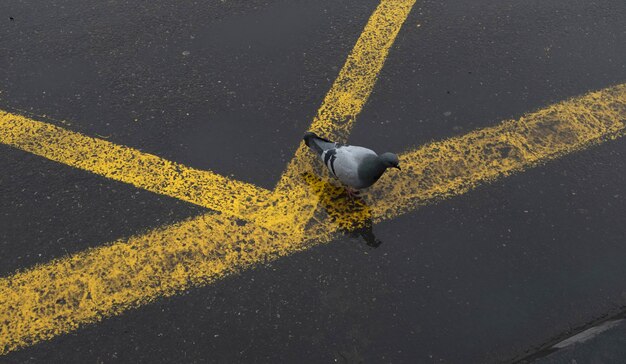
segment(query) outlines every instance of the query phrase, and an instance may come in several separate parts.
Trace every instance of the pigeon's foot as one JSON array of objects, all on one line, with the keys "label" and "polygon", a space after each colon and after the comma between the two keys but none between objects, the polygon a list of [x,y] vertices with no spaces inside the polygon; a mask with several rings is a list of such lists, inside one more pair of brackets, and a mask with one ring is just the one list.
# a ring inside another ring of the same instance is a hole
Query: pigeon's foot
[{"label": "pigeon's foot", "polygon": [[346,192],[350,200],[353,201],[360,196],[360,191],[355,189],[349,188],[351,187],[346,187]]}]

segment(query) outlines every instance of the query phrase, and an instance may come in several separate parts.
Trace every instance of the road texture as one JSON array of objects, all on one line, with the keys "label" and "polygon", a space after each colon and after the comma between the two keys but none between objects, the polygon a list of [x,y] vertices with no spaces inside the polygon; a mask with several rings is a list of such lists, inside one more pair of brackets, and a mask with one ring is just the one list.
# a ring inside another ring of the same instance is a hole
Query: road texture
[{"label": "road texture", "polygon": [[[626,307],[626,203],[626,23],[626,4],[622,1],[357,1],[267,1],[149,2],[55,0],[45,3],[18,1],[0,3],[0,353],[0,362],[443,362],[452,363],[551,360],[542,354],[568,337],[620,315]],[[303,132],[310,129],[339,140],[400,154],[403,172],[388,173],[361,201],[349,202],[300,143]]]}]

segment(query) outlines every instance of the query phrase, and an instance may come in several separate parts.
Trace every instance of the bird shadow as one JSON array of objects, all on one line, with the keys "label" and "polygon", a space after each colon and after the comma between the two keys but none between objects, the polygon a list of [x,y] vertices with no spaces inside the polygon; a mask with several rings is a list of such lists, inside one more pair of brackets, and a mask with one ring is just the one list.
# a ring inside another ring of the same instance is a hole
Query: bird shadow
[{"label": "bird shadow", "polygon": [[373,231],[372,211],[365,198],[361,195],[350,199],[344,187],[333,184],[329,181],[321,178],[315,174],[310,172],[302,173],[303,179],[311,191],[317,196],[322,209],[321,214],[326,216],[316,216],[314,220],[320,221],[324,220],[337,227],[338,230],[343,232],[354,238],[361,238],[365,241],[367,245],[373,248],[378,248],[383,242],[376,237]]}]

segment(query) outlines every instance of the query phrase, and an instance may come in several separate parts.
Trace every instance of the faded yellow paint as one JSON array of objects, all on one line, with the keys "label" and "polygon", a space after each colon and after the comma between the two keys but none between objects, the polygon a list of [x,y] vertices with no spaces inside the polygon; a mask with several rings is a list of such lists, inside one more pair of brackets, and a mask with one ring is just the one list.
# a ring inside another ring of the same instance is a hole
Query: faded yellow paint
[{"label": "faded yellow paint", "polygon": [[[0,281],[0,308],[6,309],[0,314],[0,354],[69,331],[81,325],[147,302],[157,297],[169,295],[185,287],[205,283],[244,266],[300,249],[308,242],[301,242],[304,225],[316,210],[317,202],[304,186],[301,172],[310,170],[312,160],[301,147],[271,197],[265,190],[232,185],[230,180],[207,172],[195,171],[182,175],[188,168],[105,141],[80,135],[46,124],[4,113],[0,126],[4,132],[0,141],[41,156],[159,193],[175,197],[226,213],[222,215],[210,214],[138,237],[116,242],[110,246],[94,249],[26,271]],[[313,124],[313,129],[327,135],[346,136],[355,118],[368,98],[391,45],[415,0],[383,0],[371,17],[331,90],[327,95]],[[240,227],[241,222],[230,215],[257,222]],[[226,183],[226,191],[219,191],[219,183]],[[263,224],[283,233],[279,233],[264,229]],[[45,301],[38,296],[47,291]],[[34,287],[33,282],[39,282],[42,286]],[[229,198],[225,203],[219,197]]]},{"label": "faded yellow paint", "polygon": [[242,182],[231,179],[212,172],[195,169],[134,149],[118,145],[105,140],[87,136],[46,123],[0,110],[0,142],[63,164],[88,171],[115,180],[127,183],[146,190],[176,198],[224,213],[240,217],[249,216],[248,208],[268,200],[270,191]]},{"label": "faded yellow paint", "polygon": [[[261,188],[224,177],[214,173],[191,168],[130,148],[113,144],[105,140],[90,137],[25,117],[0,111],[0,142],[67,165],[82,169],[147,190],[176,198],[250,221],[277,231],[302,234],[317,205],[301,177],[306,172],[312,172],[313,159],[305,148],[300,147],[284,173],[273,193]],[[342,69],[319,109],[311,128],[325,135],[345,139],[357,115],[363,107],[371,92],[390,49],[415,0],[382,0],[368,21]],[[302,211],[297,215],[289,213],[296,210]]]},{"label": "faded yellow paint", "polygon": [[317,211],[316,222],[325,222],[310,224],[309,234],[318,235],[329,229],[328,224],[335,226],[329,230],[360,228],[364,222],[379,222],[390,219],[428,203],[462,194],[477,186],[545,162],[607,140],[623,136],[626,132],[626,83],[590,93],[583,96],[552,105],[524,116],[517,120],[507,120],[496,126],[477,130],[461,136],[428,144],[417,149],[400,155],[401,172],[393,170],[384,175],[357,204],[347,204],[344,200],[338,199],[342,192],[342,187],[330,184],[328,179],[323,180],[306,175],[309,188],[320,196],[324,211]]},{"label": "faded yellow paint", "polygon": [[403,171],[392,178],[383,179],[374,188],[370,197],[375,222],[390,218],[437,198],[446,198],[464,193],[480,184],[576,151],[624,134],[626,126],[626,84],[622,84],[556,104],[524,116],[517,120],[508,120],[497,126],[478,130],[462,136],[423,146],[414,151],[400,155]]},{"label": "faded yellow paint", "polygon": [[[496,126],[475,131],[466,135],[430,144],[401,155],[402,172],[386,174],[362,201],[353,204],[344,199],[336,199],[341,189],[313,174],[305,174],[301,178],[324,209],[319,210],[307,230],[306,239],[300,239],[299,233],[277,233],[252,223],[242,224],[240,220],[224,215],[205,215],[145,234],[41,265],[0,280],[0,354],[76,329],[81,325],[94,322],[194,286],[206,284],[241,269],[304,249],[314,244],[328,242],[341,230],[359,228],[370,221],[378,222],[395,217],[424,204],[461,194],[478,185],[624,134],[626,126],[626,85],[619,85],[551,106]],[[288,214],[308,213],[309,203],[304,203]]]},{"label": "faded yellow paint", "polygon": [[[382,68],[394,41],[416,0],[383,0],[373,13],[320,107],[310,129],[328,138],[339,141],[346,141],[357,116],[361,111],[373,89],[379,73]],[[310,220],[317,207],[318,202],[304,181],[302,176],[313,172],[314,159],[305,146],[301,144],[282,176],[273,193],[272,199],[267,208],[261,209],[259,215],[253,219],[260,224],[277,231],[290,232],[296,231],[303,232],[305,226]],[[292,212],[299,211],[298,215]]]},{"label": "faded yellow paint", "polygon": [[164,229],[158,229],[145,235],[118,242],[111,245],[85,251],[68,258],[54,261],[0,281],[0,353],[5,353],[18,347],[49,338],[74,329],[83,324],[99,320],[103,317],[120,313],[132,307],[144,304],[160,296],[167,296],[187,287],[206,283],[231,271],[264,259],[261,254],[280,254],[284,240],[266,230],[251,224],[240,226],[236,218],[208,214]]}]

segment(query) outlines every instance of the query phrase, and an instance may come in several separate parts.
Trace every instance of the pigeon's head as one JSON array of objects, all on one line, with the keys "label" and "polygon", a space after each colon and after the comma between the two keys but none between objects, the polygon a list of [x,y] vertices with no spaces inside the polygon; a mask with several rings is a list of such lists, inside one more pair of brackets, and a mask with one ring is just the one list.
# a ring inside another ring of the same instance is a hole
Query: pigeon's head
[{"label": "pigeon's head", "polygon": [[388,168],[395,168],[401,170],[400,166],[399,165],[399,160],[397,155],[392,153],[387,152],[380,155],[380,159],[387,169]]}]

